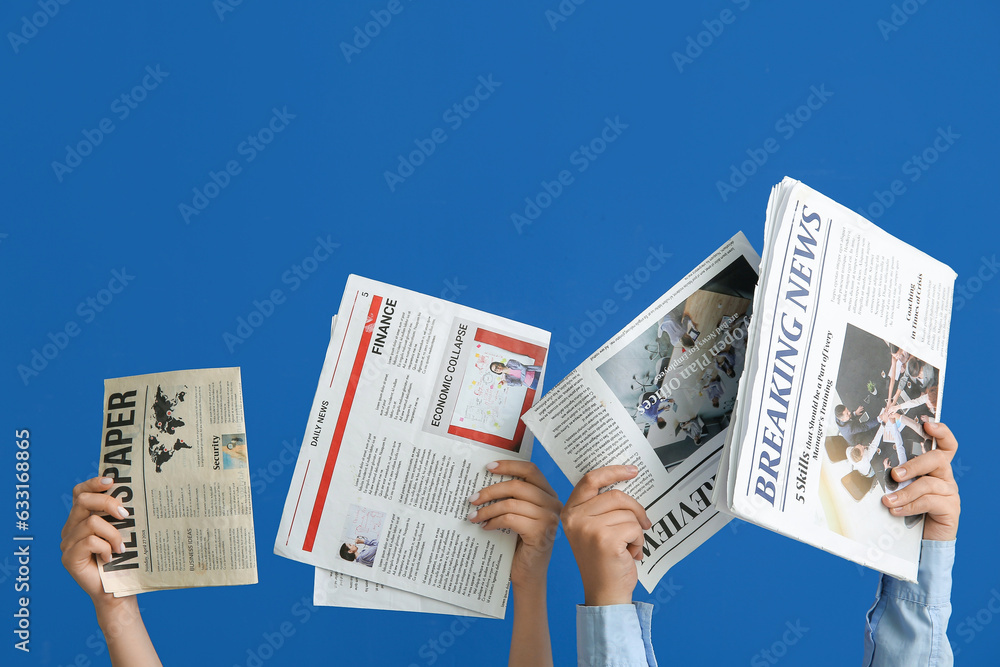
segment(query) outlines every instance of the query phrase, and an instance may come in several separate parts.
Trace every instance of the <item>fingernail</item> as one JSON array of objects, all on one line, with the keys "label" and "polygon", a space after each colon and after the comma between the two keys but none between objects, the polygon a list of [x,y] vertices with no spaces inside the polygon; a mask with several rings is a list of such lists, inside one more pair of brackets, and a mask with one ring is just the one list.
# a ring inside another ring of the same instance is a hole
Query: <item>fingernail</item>
[{"label": "fingernail", "polygon": [[473,503],[475,503],[478,499],[480,497],[480,493],[476,492],[469,497],[468,502]]},{"label": "fingernail", "polygon": [[475,510],[468,513],[467,517],[469,521],[474,521],[474,520],[478,513],[478,510]]},{"label": "fingernail", "polygon": [[128,511],[125,507],[122,506],[117,509],[117,514],[123,519],[128,517],[129,516],[129,512]]},{"label": "fingernail", "polygon": [[101,477],[99,481],[103,485],[109,485],[114,481],[112,478],[108,477]]},{"label": "fingernail", "polygon": [[487,464],[486,464],[485,468],[490,471],[496,470],[495,469],[499,466],[498,462],[491,462]]},{"label": "fingernail", "polygon": [[122,554],[123,553],[125,552],[125,545],[122,541],[122,543],[120,543],[118,549],[118,553]]},{"label": "fingernail", "polygon": [[897,471],[897,477],[899,478],[903,478],[907,475],[905,468],[900,467],[896,469]]},{"label": "fingernail", "polygon": [[904,510],[903,509],[902,507],[896,507],[891,509],[891,511],[895,513],[900,513]]},{"label": "fingernail", "polygon": [[102,560],[106,563],[110,562],[112,558],[112,554],[106,554],[102,553],[101,556]]},{"label": "fingernail", "polygon": [[892,494],[887,496],[887,500],[890,502],[895,502],[897,498],[897,494]]},{"label": "fingernail", "polygon": [[628,465],[627,467],[626,465],[626,471],[631,474],[634,474],[638,472],[638,470],[637,466],[632,465]]}]

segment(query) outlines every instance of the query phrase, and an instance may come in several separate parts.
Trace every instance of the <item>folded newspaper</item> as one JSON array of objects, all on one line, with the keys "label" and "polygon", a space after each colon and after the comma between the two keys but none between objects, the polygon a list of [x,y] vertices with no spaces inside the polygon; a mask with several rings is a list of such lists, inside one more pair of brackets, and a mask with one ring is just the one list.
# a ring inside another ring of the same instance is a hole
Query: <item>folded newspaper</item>
[{"label": "folded newspaper", "polygon": [[515,534],[483,531],[467,520],[469,496],[484,487],[509,478],[492,474],[485,465],[500,458],[530,459],[533,437],[519,418],[540,394],[550,334],[500,317],[357,276],[350,276],[335,324],[275,541],[276,554],[316,566],[315,598],[323,604],[504,617]]},{"label": "folded newspaper", "polygon": [[109,493],[120,500],[129,511],[128,518],[104,517],[120,532],[126,551],[99,565],[104,591],[120,596],[165,589],[257,583],[256,559],[240,368],[224,368],[169,372],[106,380],[100,474],[114,480]]},{"label": "folded newspaper", "polygon": [[922,424],[939,418],[943,394],[953,288],[956,275],[949,267],[898,240],[854,212],[787,176],[771,193],[767,211],[763,260],[748,343],[748,362],[723,456],[716,493],[717,506],[733,515],[910,582],[916,579],[923,519],[894,517],[881,505],[881,496],[903,486],[890,476],[890,469],[935,446]]},{"label": "folded newspaper", "polygon": [[740,232],[691,272],[562,380],[523,418],[573,485],[588,471],[610,464],[633,464],[640,469],[636,478],[616,486],[639,500],[654,525],[645,533],[638,578],[650,592],[666,571],[700,545],[730,520],[710,503],[725,437],[731,419],[739,380],[746,362],[746,336],[760,259]]}]

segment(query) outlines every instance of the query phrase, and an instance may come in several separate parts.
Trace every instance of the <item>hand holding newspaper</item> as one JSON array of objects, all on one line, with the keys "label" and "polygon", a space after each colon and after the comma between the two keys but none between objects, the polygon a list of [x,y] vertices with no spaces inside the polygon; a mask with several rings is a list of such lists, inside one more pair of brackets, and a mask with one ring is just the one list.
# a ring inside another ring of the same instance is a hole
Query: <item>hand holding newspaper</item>
[{"label": "hand holding newspaper", "polygon": [[745,344],[759,259],[741,232],[720,248],[561,381],[523,418],[574,486],[588,471],[611,464],[634,465],[640,469],[636,478],[616,486],[636,499],[646,510],[653,525],[645,533],[638,578],[650,592],[666,571],[729,522],[711,503],[723,442],[731,417],[738,382],[746,360]]},{"label": "hand holding newspaper", "polygon": [[275,553],[330,571],[316,573],[316,598],[343,595],[345,605],[401,608],[503,617],[516,535],[500,532],[485,532],[467,520],[471,494],[504,478],[489,471],[485,465],[499,458],[529,459],[533,437],[519,419],[540,393],[549,333],[485,313],[352,275],[345,291],[275,541]]},{"label": "hand holding newspaper", "polygon": [[170,372],[106,380],[100,474],[114,480],[109,493],[129,509],[129,517],[107,517],[110,524],[119,530],[126,551],[99,565],[105,591],[120,596],[162,589],[257,583],[252,509],[240,372],[239,367]]},{"label": "hand holding newspaper", "polygon": [[859,215],[787,176],[771,193],[765,227],[765,248],[747,349],[750,360],[742,380],[733,421],[722,458],[715,498],[720,510],[897,577],[915,581],[923,519],[890,515],[880,498],[906,484],[894,481],[891,469],[936,446],[922,425],[941,416],[954,271],[886,233]]}]

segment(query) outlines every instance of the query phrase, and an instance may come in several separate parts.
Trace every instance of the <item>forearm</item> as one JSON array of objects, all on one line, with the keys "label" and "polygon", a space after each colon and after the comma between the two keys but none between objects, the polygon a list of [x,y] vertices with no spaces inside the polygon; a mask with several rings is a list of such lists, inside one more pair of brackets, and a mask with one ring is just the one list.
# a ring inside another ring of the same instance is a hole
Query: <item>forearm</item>
[{"label": "forearm", "polygon": [[923,540],[917,584],[900,581],[886,575],[881,576],[877,600],[867,616],[865,666],[878,667],[902,664],[920,666],[946,667],[953,664],[952,651],[946,635],[947,626],[950,615],[951,572],[954,559],[955,542]]},{"label": "forearm", "polygon": [[553,663],[547,613],[546,583],[544,579],[531,585],[514,586],[512,591],[514,608],[513,627],[508,665],[526,665],[544,667],[551,667]]},{"label": "forearm", "polygon": [[94,600],[97,619],[107,643],[110,657],[113,667],[145,667],[162,665],[142,620],[136,595],[104,601]]}]

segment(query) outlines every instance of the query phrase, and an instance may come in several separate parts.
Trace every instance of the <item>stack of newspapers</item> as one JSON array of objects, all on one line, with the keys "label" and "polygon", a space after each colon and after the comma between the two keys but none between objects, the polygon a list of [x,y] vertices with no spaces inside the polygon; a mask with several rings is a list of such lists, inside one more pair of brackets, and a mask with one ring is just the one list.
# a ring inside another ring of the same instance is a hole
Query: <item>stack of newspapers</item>
[{"label": "stack of newspapers", "polygon": [[350,276],[332,333],[274,546],[275,553],[314,566],[314,602],[320,605],[399,610],[503,618],[517,536],[507,531],[486,531],[467,520],[470,496],[488,486],[510,478],[492,474],[486,465],[501,458],[529,460],[534,438],[520,418],[542,392],[542,378],[549,345],[549,332],[359,276]]},{"label": "stack of newspapers", "polygon": [[866,219],[797,181],[785,178],[771,193],[767,211],[763,257],[747,345],[748,360],[722,456],[714,500],[722,511],[894,576],[915,582],[923,523],[922,518],[891,516],[880,499],[900,487],[889,470],[936,446],[922,425],[939,418],[943,394],[953,288],[956,275],[950,268],[884,232]]},{"label": "stack of newspapers", "polygon": [[118,597],[156,590],[208,586],[248,584],[257,583],[255,543],[240,368],[228,368],[169,372],[105,380],[100,474],[113,480],[109,494],[121,501],[130,514],[125,517],[105,517],[119,532],[125,548],[107,563],[98,561],[104,590]]}]

